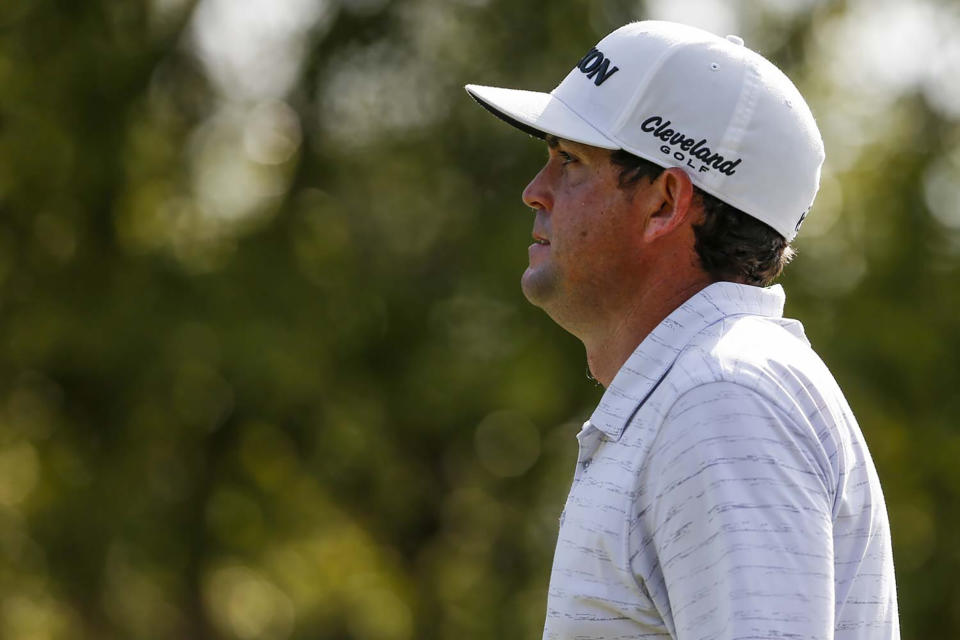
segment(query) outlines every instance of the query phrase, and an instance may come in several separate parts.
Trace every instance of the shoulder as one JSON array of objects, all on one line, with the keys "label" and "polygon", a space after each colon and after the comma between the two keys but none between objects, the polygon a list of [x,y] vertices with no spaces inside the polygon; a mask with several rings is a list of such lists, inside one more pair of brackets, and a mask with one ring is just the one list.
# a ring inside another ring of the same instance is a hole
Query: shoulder
[{"label": "shoulder", "polygon": [[[836,457],[856,423],[832,375],[808,343],[798,322],[752,315],[731,316],[705,329],[685,346],[664,381],[666,392],[658,400],[660,420],[652,447],[661,469],[685,458],[688,463],[694,460],[685,454],[696,453],[697,464],[710,464],[709,458],[748,452],[775,465],[789,458],[827,494],[832,494],[843,464]],[[742,460],[739,454],[729,460]]]},{"label": "shoulder", "polygon": [[841,413],[842,395],[831,373],[811,347],[803,333],[802,326],[796,321],[752,315],[729,316],[701,332],[682,349],[669,376],[677,398],[698,387],[715,383],[728,383],[749,390],[788,414],[803,413],[809,404],[834,406]]}]

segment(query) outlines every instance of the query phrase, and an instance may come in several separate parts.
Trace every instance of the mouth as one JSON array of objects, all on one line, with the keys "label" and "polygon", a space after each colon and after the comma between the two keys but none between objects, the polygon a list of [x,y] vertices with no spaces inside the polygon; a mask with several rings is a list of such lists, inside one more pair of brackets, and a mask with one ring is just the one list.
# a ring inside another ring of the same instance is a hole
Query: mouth
[{"label": "mouth", "polygon": [[544,259],[550,250],[550,241],[543,237],[536,234],[532,234],[533,242],[528,249],[531,265]]}]

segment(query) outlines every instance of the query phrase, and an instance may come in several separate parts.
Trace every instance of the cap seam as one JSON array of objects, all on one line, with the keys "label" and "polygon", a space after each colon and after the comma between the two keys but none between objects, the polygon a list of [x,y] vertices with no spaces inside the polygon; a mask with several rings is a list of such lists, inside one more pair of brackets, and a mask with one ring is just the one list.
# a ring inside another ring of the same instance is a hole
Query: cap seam
[{"label": "cap seam", "polygon": [[[753,118],[758,100],[758,79],[756,70],[745,49],[741,54],[744,77],[741,83],[740,92],[730,120],[720,141],[719,151],[726,157],[732,157],[736,155],[742,155],[742,142],[750,123]],[[711,186],[721,183],[722,177],[719,173],[711,176]]]},{"label": "cap seam", "polygon": [[626,122],[635,111],[637,105],[649,86],[657,72],[661,69],[669,58],[673,56],[680,47],[689,44],[682,42],[675,42],[670,44],[664,52],[650,65],[645,74],[643,80],[634,91],[630,98],[617,117],[612,127],[611,133],[616,132],[616,139],[619,141],[620,134]]},{"label": "cap seam", "polygon": [[609,134],[604,132],[595,125],[585,118],[575,109],[568,104],[561,98],[554,93],[555,89],[548,94],[548,95],[555,99],[572,113],[604,138],[605,138],[611,142],[619,144],[619,141],[612,138]]}]

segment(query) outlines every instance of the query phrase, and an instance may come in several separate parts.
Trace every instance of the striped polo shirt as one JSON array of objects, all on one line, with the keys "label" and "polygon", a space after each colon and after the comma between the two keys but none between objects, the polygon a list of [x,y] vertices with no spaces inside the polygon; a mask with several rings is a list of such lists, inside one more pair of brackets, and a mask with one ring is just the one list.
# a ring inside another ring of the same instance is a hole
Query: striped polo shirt
[{"label": "striped polo shirt", "polygon": [[878,477],[860,429],[834,378],[807,342],[799,322],[782,318],[784,294],[780,286],[765,288],[715,282],[675,310],[648,335],[623,365],[579,435],[579,456],[570,493],[562,515],[549,590],[544,638],[570,640],[664,638],[683,640],[784,639],[890,640],[899,637],[898,611],[887,513]]}]

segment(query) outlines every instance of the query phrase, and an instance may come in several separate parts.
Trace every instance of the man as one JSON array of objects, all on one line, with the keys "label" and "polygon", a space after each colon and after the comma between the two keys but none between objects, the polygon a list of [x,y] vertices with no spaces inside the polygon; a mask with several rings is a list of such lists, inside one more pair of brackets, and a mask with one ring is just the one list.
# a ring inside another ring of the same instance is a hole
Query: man
[{"label": "man", "polygon": [[524,190],[523,201],[535,211],[528,267],[521,278],[524,295],[584,343],[591,373],[607,390],[580,434],[578,464],[561,522],[549,592],[545,639],[672,638],[682,640],[751,638],[888,639],[900,637],[887,514],[877,475],[860,430],[837,384],[809,345],[798,322],[782,318],[784,290],[770,284],[791,256],[789,245],[814,201],[824,154],[821,137],[807,105],[790,80],[735,36],[723,38],[684,25],[639,21],[616,30],[591,49],[551,94],[468,85],[468,93],[496,116],[548,142],[548,162]]}]

